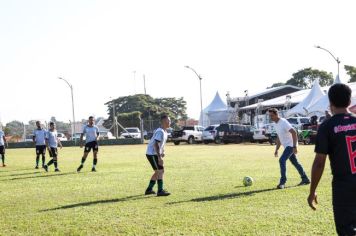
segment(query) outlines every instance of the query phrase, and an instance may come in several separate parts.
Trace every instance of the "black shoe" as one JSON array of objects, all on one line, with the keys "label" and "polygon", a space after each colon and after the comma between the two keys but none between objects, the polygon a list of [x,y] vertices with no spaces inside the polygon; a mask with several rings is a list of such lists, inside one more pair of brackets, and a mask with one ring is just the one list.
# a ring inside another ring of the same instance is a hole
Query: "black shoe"
[{"label": "black shoe", "polygon": [[145,195],[149,195],[156,194],[156,192],[152,190],[146,190],[145,193]]},{"label": "black shoe", "polygon": [[157,195],[158,196],[169,196],[170,194],[170,193],[164,190],[162,190],[158,192]]},{"label": "black shoe", "polygon": [[59,172],[61,171],[57,168],[56,167],[55,172]]},{"label": "black shoe", "polygon": [[96,172],[96,168],[94,166],[91,171],[94,172]]},{"label": "black shoe", "polygon": [[283,184],[278,184],[277,187],[277,189],[284,189],[285,187],[285,185]]},{"label": "black shoe", "polygon": [[305,185],[309,185],[310,184],[310,180],[309,179],[305,179],[301,181],[298,185],[299,186]]},{"label": "black shoe", "polygon": [[48,172],[48,166],[46,165],[44,166],[43,167],[46,172]]},{"label": "black shoe", "polygon": [[81,165],[77,168],[77,172],[80,172],[83,167],[83,165]]},{"label": "black shoe", "polygon": [[35,169],[39,169],[39,167],[37,166],[35,166]]}]

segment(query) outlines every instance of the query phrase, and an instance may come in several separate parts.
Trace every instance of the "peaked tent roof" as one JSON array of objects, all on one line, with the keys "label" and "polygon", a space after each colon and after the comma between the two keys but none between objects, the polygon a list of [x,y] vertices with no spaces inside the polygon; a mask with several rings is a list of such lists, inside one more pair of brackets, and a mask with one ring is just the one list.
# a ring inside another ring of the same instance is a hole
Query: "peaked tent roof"
[{"label": "peaked tent roof", "polygon": [[307,112],[309,107],[316,102],[322,97],[325,95],[319,83],[319,79],[315,79],[314,83],[312,88],[306,97],[299,103],[294,107],[287,112],[287,116],[292,116],[298,114],[306,115]]},{"label": "peaked tent roof", "polygon": [[216,92],[216,94],[214,98],[210,104],[205,108],[203,110],[200,115],[199,124],[203,126],[207,126],[213,123],[226,121],[227,117],[227,106],[223,101],[220,96],[218,92]]},{"label": "peaked tent roof", "polygon": [[210,104],[204,109],[203,110],[204,113],[209,113],[207,112],[215,111],[226,110],[227,108],[227,106],[223,101],[220,96],[218,92],[216,92],[216,94],[214,98]]}]

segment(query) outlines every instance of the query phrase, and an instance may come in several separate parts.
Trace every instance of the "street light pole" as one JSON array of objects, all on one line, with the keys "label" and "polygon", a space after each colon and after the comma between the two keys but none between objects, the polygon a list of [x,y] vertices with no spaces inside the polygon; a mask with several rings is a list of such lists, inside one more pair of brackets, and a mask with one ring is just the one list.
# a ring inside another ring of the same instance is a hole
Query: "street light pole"
[{"label": "street light pole", "polygon": [[112,99],[113,115],[114,132],[114,133],[116,140],[118,137],[118,131],[117,122],[116,113],[115,100],[110,97],[110,99]]},{"label": "street light pole", "polygon": [[144,90],[144,94],[146,95],[146,85],[145,74],[143,74]]},{"label": "street light pole", "polygon": [[201,111],[202,121],[202,125],[204,125],[204,117],[203,112],[202,97],[202,77],[192,68],[188,66],[185,66],[185,68],[187,68],[191,70],[195,73],[199,80],[200,84],[200,103]]},{"label": "street light pole", "polygon": [[69,87],[71,91],[72,108],[72,120],[73,118],[72,123],[72,138],[74,138],[75,146],[76,144],[76,138],[74,137],[75,133],[75,115],[74,104],[73,87],[66,79],[59,77],[58,78],[58,79],[63,80]]},{"label": "street light pole", "polygon": [[340,62],[339,58],[334,56],[330,51],[318,45],[317,45],[314,47],[325,51],[329,53],[337,63],[338,68],[337,71],[338,69],[338,74],[337,74],[340,80],[339,73],[339,68]]}]

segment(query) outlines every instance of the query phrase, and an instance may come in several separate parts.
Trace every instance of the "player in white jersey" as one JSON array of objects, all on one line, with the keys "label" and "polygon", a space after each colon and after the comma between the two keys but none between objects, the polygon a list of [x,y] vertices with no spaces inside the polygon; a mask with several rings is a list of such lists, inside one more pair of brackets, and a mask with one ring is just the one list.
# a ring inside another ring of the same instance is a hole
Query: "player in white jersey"
[{"label": "player in white jersey", "polygon": [[36,165],[35,169],[38,169],[40,155],[42,155],[42,165],[43,169],[45,165],[46,145],[45,140],[47,131],[41,127],[41,123],[40,121],[36,121],[37,130],[36,128],[34,131],[33,138],[33,142],[35,142],[36,148]]},{"label": "player in white jersey", "polygon": [[94,117],[90,115],[88,123],[85,127],[84,125],[83,131],[80,138],[80,148],[84,147],[83,146],[83,140],[84,134],[86,139],[85,140],[86,144],[85,145],[84,154],[81,161],[81,165],[77,168],[77,172],[81,172],[80,171],[83,167],[86,159],[92,148],[93,150],[93,163],[92,172],[96,172],[97,158],[98,150],[98,142],[97,142],[99,135],[99,131],[98,127],[94,124]]},{"label": "player in white jersey", "polygon": [[57,136],[57,131],[54,122],[50,122],[50,128],[47,133],[46,138],[46,145],[50,155],[52,158],[44,167],[47,173],[48,171],[48,167],[53,164],[54,164],[55,170],[55,172],[59,172],[60,171],[58,168],[58,143],[61,149],[62,147],[62,145],[60,141]]},{"label": "player in white jersey", "polygon": [[0,132],[0,154],[2,157],[2,166],[5,167],[6,167],[5,162],[5,143],[8,148],[8,144],[5,138],[5,134],[1,129]]},{"label": "player in white jersey", "polygon": [[148,186],[145,192],[145,195],[156,194],[153,190],[153,188],[157,180],[158,188],[157,196],[167,196],[171,194],[164,190],[163,187],[164,162],[163,161],[165,154],[164,148],[167,140],[168,135],[166,130],[170,127],[170,122],[171,124],[170,118],[166,115],[161,116],[161,127],[156,130],[147,147],[146,156],[152,167],[154,171],[154,173],[151,178]]}]

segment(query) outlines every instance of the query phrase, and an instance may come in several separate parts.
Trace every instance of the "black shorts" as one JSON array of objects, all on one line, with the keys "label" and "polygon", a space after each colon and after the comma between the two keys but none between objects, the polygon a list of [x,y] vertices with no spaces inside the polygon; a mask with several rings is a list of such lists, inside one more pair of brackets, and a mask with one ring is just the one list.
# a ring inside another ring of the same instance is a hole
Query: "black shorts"
[{"label": "black shorts", "polygon": [[336,229],[338,235],[356,235],[356,207],[343,207],[333,206],[334,214],[334,218]]},{"label": "black shorts", "polygon": [[164,168],[164,167],[158,164],[158,156],[156,155],[150,155],[146,154],[146,156],[151,165],[154,171],[155,170],[163,170]]},{"label": "black shorts", "polygon": [[5,146],[0,146],[0,154],[3,155],[5,154]]},{"label": "black shorts", "polygon": [[42,154],[45,155],[46,153],[46,145],[36,145],[36,154],[38,155]]},{"label": "black shorts", "polygon": [[50,157],[55,158],[59,157],[58,156],[58,149],[56,148],[50,147],[49,153]]},{"label": "black shorts", "polygon": [[87,153],[88,153],[92,150],[90,149],[93,149],[93,152],[98,152],[98,150],[99,150],[97,141],[91,141],[93,142],[86,143],[85,146],[84,152]]}]

